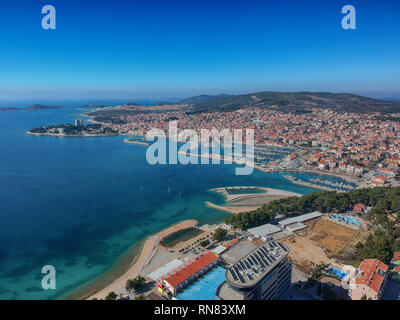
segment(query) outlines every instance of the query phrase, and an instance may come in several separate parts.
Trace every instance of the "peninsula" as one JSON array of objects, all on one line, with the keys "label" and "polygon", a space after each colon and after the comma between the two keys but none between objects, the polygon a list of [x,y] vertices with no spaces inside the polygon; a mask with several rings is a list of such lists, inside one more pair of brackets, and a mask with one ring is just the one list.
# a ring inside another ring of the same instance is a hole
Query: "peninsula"
[{"label": "peninsula", "polygon": [[85,137],[108,136],[114,136],[118,135],[118,131],[103,125],[99,124],[77,125],[68,124],[63,124],[47,126],[32,129],[26,132],[30,135],[41,136],[46,136],[69,137]]}]

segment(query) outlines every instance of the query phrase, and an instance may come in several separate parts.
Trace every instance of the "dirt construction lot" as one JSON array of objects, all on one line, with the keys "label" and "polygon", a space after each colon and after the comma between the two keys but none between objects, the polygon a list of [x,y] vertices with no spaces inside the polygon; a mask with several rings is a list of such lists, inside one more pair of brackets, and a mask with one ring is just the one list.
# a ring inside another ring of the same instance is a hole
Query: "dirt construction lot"
[{"label": "dirt construction lot", "polygon": [[284,244],[288,246],[290,250],[289,257],[293,264],[294,264],[301,270],[305,272],[311,271],[316,264],[325,264],[331,261],[330,257],[336,256],[344,249],[350,245],[354,244],[362,239],[366,233],[362,231],[358,231],[335,223],[322,218],[321,218],[306,222],[307,228],[295,233],[294,238],[295,242],[290,242],[288,238],[282,241]]},{"label": "dirt construction lot", "polygon": [[350,245],[360,241],[363,236],[365,232],[352,229],[321,218],[319,219],[313,220],[306,223],[307,228],[303,230],[298,234],[304,236],[320,247],[325,248],[327,255],[336,255],[340,254],[343,249]]},{"label": "dirt construction lot", "polygon": [[290,261],[302,271],[308,273],[318,264],[326,264],[330,261],[323,249],[314,244],[308,239],[304,237],[294,236],[295,243],[291,243],[287,238],[282,241],[290,250],[289,257]]}]

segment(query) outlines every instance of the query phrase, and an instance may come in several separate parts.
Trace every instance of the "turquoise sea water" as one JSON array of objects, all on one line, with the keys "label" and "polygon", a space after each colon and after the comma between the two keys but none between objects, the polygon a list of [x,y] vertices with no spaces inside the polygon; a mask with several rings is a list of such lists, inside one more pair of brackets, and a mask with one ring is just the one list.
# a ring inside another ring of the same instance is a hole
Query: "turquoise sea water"
[{"label": "turquoise sea water", "polygon": [[[0,112],[0,299],[53,299],[62,297],[112,268],[117,258],[148,235],[179,221],[190,218],[198,219],[202,223],[220,222],[228,214],[206,207],[203,202],[207,200],[217,203],[223,203],[223,196],[207,191],[211,188],[233,185],[265,186],[308,194],[312,189],[292,184],[280,174],[267,174],[256,171],[250,176],[235,176],[234,165],[148,165],[145,157],[146,147],[123,143],[123,137],[73,138],[41,137],[27,136],[24,131],[42,125],[72,122],[82,110],[70,108],[60,110]],[[57,271],[57,290],[41,290],[42,268],[46,264],[54,265]]]}]

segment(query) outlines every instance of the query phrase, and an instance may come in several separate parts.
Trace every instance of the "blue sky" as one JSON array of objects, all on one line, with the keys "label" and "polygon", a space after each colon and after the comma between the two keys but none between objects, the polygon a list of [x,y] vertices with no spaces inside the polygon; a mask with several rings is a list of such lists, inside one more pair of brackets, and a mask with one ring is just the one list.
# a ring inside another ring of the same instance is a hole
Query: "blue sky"
[{"label": "blue sky", "polygon": [[[400,5],[397,1],[276,0],[272,1],[196,0],[179,1],[171,0],[122,1],[52,0],[0,0],[0,99],[30,98],[144,98],[184,97],[204,93],[243,93],[266,90],[287,91],[317,91],[354,92],[372,96],[389,97],[400,97],[400,25],[399,21]],[[341,8],[348,3],[354,5],[357,13],[357,30],[343,30],[341,26]],[[50,3],[56,8],[57,30],[42,30],[41,25],[41,7]]]}]

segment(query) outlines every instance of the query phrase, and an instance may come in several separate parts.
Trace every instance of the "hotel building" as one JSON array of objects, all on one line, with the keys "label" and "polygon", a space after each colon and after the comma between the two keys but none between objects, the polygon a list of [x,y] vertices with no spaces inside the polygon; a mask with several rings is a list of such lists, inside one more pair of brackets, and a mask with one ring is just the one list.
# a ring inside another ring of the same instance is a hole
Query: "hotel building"
[{"label": "hotel building", "polygon": [[201,253],[190,261],[189,262],[183,263],[178,266],[170,272],[168,272],[166,277],[162,276],[161,281],[156,281],[160,292],[170,292],[174,297],[178,292],[182,291],[192,283],[217,265],[219,261],[217,254],[207,251]]},{"label": "hotel building", "polygon": [[290,288],[292,267],[287,258],[289,251],[287,247],[280,243],[273,241],[269,241],[261,245],[234,264],[226,271],[226,281],[221,284],[217,290],[215,299],[220,300],[269,300],[280,299],[288,288]]}]

